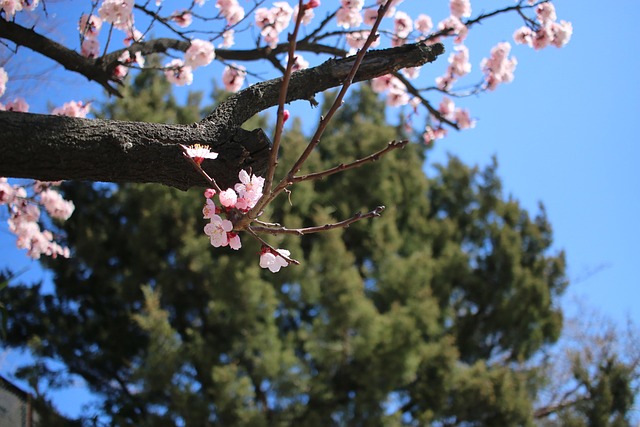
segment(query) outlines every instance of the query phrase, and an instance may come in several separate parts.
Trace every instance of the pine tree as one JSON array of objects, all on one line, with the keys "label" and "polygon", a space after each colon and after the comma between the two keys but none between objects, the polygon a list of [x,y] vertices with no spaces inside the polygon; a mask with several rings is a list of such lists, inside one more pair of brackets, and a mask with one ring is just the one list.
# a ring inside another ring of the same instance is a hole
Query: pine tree
[{"label": "pine tree", "polygon": [[[66,197],[74,201],[77,213],[63,225],[74,257],[48,262],[55,275],[55,292],[45,295],[41,286],[11,286],[5,299],[10,313],[8,344],[29,347],[39,358],[38,378],[43,381],[65,377],[42,361],[52,359],[63,362],[66,372],[82,376],[92,390],[105,398],[99,416],[117,426],[266,426],[533,425],[533,406],[540,383],[536,369],[522,367],[541,348],[557,341],[563,321],[556,301],[566,287],[564,255],[551,253],[552,231],[543,208],[533,217],[512,198],[503,196],[496,161],[484,169],[468,167],[453,156],[429,178],[420,170],[426,158],[423,147],[413,144],[363,168],[296,186],[290,196],[271,206],[264,218],[294,227],[333,222],[379,205],[388,206],[381,218],[305,238],[282,236],[268,240],[276,247],[288,247],[304,265],[273,274],[258,267],[259,244],[244,238],[242,252],[211,248],[203,231],[201,190],[183,192],[156,185],[101,185],[77,182],[65,184]],[[402,131],[384,123],[384,106],[366,86],[353,95],[306,166],[320,171],[384,147],[390,141],[404,136]],[[196,121],[200,98],[194,94],[185,108],[178,105],[163,82],[141,72],[132,95],[105,108],[107,117],[182,122]],[[282,163],[292,162],[307,143],[301,124],[297,121],[283,142]],[[628,395],[609,399],[623,411],[628,411]],[[598,383],[592,387],[616,390]]]}]

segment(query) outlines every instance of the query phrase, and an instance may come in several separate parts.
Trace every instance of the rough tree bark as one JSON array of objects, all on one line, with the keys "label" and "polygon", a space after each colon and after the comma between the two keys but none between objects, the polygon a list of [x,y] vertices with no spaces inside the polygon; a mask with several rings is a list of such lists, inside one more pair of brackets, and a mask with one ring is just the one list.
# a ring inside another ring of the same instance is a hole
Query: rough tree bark
[{"label": "rough tree bark", "polygon": [[[0,112],[0,176],[46,180],[66,180],[71,179],[116,182],[151,182],[164,184],[185,190],[194,186],[203,186],[207,183],[183,158],[179,144],[187,145],[197,143],[208,145],[220,155],[217,160],[204,162],[203,167],[224,189],[236,183],[239,170],[251,168],[254,173],[261,175],[265,173],[269,155],[270,141],[261,129],[250,132],[240,129],[241,125],[252,116],[277,104],[282,78],[256,84],[230,97],[202,121],[188,125],[173,125],[74,118],[23,113]],[[420,66],[433,61],[445,51],[442,44],[427,45],[419,43],[368,52],[353,81],[364,81],[409,67]],[[304,99],[312,101],[315,94],[343,84],[355,60],[351,58],[337,60],[331,59],[318,66],[294,73],[290,81],[287,102]]]}]

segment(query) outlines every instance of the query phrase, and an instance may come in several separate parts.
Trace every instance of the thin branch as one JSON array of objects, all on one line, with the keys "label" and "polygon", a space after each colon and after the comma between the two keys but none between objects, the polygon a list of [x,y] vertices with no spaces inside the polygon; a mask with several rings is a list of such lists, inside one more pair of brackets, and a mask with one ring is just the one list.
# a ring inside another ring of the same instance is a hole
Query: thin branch
[{"label": "thin branch", "polygon": [[383,149],[370,155],[347,164],[341,164],[327,170],[300,176],[296,176],[291,179],[291,183],[295,183],[310,180],[322,179],[333,174],[347,170],[359,167],[366,163],[377,161],[381,157],[389,152],[399,148],[403,148],[408,144],[409,140],[395,141],[395,140],[388,143],[388,145]]},{"label": "thin branch", "polygon": [[320,226],[315,226],[303,228],[291,229],[284,227],[279,227],[275,228],[271,227],[255,226],[249,226],[248,231],[255,233],[265,233],[274,235],[285,234],[303,235],[321,232],[339,228],[346,228],[356,222],[361,220],[375,217],[379,217],[386,207],[383,206],[379,206],[371,211],[364,214],[357,212],[353,217],[336,223],[327,224]]},{"label": "thin branch", "polygon": [[283,77],[278,100],[277,118],[269,161],[269,164],[264,184],[264,192],[269,193],[271,189],[274,174],[277,167],[280,143],[284,125],[284,105],[286,100],[289,84],[295,61],[296,42],[300,26],[305,12],[304,7],[303,0],[299,0],[298,10],[299,10],[296,20],[293,33],[288,35],[289,46],[287,66]]}]

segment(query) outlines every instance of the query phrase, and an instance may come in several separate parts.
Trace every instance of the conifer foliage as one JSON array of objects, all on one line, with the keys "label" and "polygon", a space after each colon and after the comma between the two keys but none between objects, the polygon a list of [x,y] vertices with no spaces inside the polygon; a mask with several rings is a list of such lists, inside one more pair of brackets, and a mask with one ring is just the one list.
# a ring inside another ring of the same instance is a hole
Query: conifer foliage
[{"label": "conifer foliage", "polygon": [[[302,238],[278,235],[277,246],[285,246],[300,254],[306,268],[287,268],[275,276],[254,263],[259,244],[249,240],[241,253],[225,248],[212,252],[202,231],[205,221],[192,215],[201,205],[201,189],[184,192],[158,185],[125,184],[117,186],[75,182],[63,184],[65,197],[74,202],[77,211],[63,226],[74,257],[47,261],[55,276],[53,292],[44,292],[42,285],[9,287],[4,297],[9,313],[8,344],[32,349],[36,364],[21,371],[35,383],[59,385],[77,375],[102,399],[98,407],[85,410],[84,426],[96,421],[115,426],[266,426],[533,425],[536,416],[546,418],[566,406],[535,412],[544,372],[528,362],[532,356],[558,339],[563,321],[557,302],[566,286],[564,254],[552,252],[552,230],[543,208],[533,216],[502,191],[496,162],[484,168],[469,167],[454,157],[424,174],[425,152],[419,145],[412,144],[360,169],[297,185],[291,194],[269,206],[268,217],[295,227],[332,222],[381,203],[389,206],[382,218]],[[306,164],[319,171],[384,147],[389,141],[406,137],[400,129],[384,124],[383,105],[366,85],[353,95]],[[184,123],[197,120],[200,97],[193,94],[187,106],[178,107],[166,82],[142,72],[128,95],[105,108],[107,117]],[[596,419],[614,406],[622,423],[631,405],[630,371],[614,359],[600,367],[605,376],[588,377],[586,370],[576,371],[593,396],[605,396],[590,405],[581,400],[577,412]],[[295,121],[283,138],[281,162],[290,162],[307,143],[301,125]],[[248,125],[265,126],[256,119]]]}]

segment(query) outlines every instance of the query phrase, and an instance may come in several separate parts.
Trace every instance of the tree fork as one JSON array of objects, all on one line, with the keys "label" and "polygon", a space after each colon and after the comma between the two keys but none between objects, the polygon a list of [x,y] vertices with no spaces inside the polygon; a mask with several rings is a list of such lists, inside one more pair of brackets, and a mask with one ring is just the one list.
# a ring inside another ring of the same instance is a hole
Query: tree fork
[{"label": "tree fork", "polygon": [[[94,119],[86,119],[24,113],[0,112],[0,176],[54,181],[74,179],[113,182],[148,182],[159,183],[185,190],[194,186],[206,186],[206,181],[184,161],[179,144],[187,145],[198,143],[208,145],[219,154],[218,159],[203,162],[204,170],[224,188],[232,186],[237,180],[238,174],[243,168],[261,176],[266,172],[271,144],[262,130],[246,131],[239,127],[250,117],[277,104],[282,79],[278,78],[253,85],[227,99],[202,121],[188,125],[174,125]],[[409,67],[417,67],[433,61],[444,52],[443,44],[428,45],[417,43],[388,49],[371,51],[367,53],[353,81],[368,80]],[[312,100],[315,94],[341,85],[350,72],[354,57],[343,59],[331,59],[318,66],[297,72],[292,75],[286,102],[303,99]]]}]

